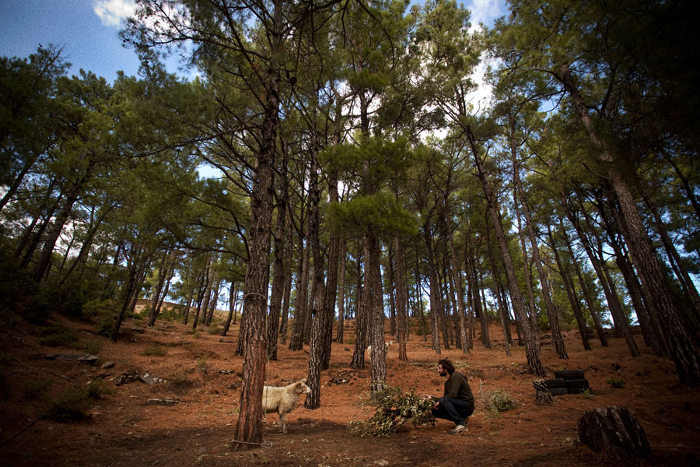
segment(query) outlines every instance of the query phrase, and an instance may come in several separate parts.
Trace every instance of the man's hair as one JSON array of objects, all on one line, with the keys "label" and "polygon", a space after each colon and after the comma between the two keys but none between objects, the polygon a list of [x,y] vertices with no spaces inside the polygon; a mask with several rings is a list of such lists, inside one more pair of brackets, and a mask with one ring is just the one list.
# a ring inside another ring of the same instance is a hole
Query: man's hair
[{"label": "man's hair", "polygon": [[449,359],[445,358],[438,361],[438,364],[442,366],[443,369],[447,371],[451,376],[455,370],[455,366],[454,365]]}]

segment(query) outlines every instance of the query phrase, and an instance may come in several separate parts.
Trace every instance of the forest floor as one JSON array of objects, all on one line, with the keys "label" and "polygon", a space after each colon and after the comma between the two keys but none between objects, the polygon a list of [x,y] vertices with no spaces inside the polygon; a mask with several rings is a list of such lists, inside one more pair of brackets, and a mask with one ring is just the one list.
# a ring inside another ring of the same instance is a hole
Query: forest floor
[{"label": "forest floor", "polygon": [[[549,379],[557,369],[584,369],[593,393],[557,396],[549,407],[537,405],[523,347],[514,346],[510,357],[505,353],[501,331],[495,324],[491,329],[492,348],[486,349],[476,339],[474,351],[466,355],[457,350],[442,350],[442,357],[451,357],[460,371],[467,375],[478,404],[465,433],[450,436],[451,423],[440,419],[434,426],[418,426],[386,438],[362,438],[349,430],[350,421],[365,421],[376,411],[370,400],[370,369],[351,370],[353,330],[346,330],[346,343],[333,343],[330,369],[322,373],[321,408],[309,411],[303,407],[303,394],[288,420],[288,434],[280,434],[276,414],[269,414],[264,421],[263,447],[237,451],[231,449],[239,410],[242,358],[234,355],[238,325],[225,338],[173,322],[157,322],[154,329],[144,329],[144,320],[126,320],[116,344],[94,334],[94,324],[52,315],[50,323],[56,329],[68,329],[79,339],[64,347],[45,337],[49,332],[20,320],[0,327],[0,464],[10,466],[46,466],[293,465],[431,465],[614,465],[579,442],[577,422],[584,412],[600,407],[616,405],[633,410],[651,443],[651,457],[641,465],[700,465],[700,402],[697,389],[679,384],[673,364],[644,350],[641,357],[632,359],[622,339],[610,337],[607,349],[592,341],[593,351],[584,351],[577,331],[565,336],[569,360],[557,359],[549,339],[543,336],[542,359]],[[408,362],[399,361],[396,346],[388,351],[388,384],[419,393],[441,394],[444,380],[436,372],[437,357],[428,340],[411,332],[408,345]],[[80,421],[58,421],[42,416],[69,393],[101,379],[103,391]],[[294,353],[281,346],[278,361],[268,362],[266,384],[286,385],[307,375],[308,348]],[[485,394],[496,389],[507,391],[517,402],[515,410],[494,414],[484,409]],[[100,350],[98,362],[64,361],[62,355],[86,353],[80,349]],[[145,375],[160,378],[149,384],[138,379],[130,382],[128,375]],[[645,347],[637,334],[638,345]]]}]

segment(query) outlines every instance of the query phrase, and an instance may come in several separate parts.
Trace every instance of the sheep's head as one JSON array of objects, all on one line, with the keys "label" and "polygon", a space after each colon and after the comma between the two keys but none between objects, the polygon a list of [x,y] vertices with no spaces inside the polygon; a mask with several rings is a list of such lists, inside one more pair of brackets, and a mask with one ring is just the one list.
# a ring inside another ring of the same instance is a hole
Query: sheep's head
[{"label": "sheep's head", "polygon": [[304,378],[296,383],[294,387],[294,391],[298,394],[306,393],[310,393],[311,392],[309,387],[305,384],[307,380]]}]

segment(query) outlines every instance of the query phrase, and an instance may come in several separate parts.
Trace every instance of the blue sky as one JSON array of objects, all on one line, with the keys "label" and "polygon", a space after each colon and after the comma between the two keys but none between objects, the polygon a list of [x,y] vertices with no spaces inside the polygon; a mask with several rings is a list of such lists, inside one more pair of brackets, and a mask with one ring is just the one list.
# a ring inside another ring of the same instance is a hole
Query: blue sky
[{"label": "blue sky", "polygon": [[[111,82],[116,78],[118,69],[129,75],[135,75],[140,64],[133,50],[123,47],[118,36],[120,20],[133,11],[133,0],[0,0],[0,56],[15,57],[26,57],[37,50],[39,44],[46,46],[51,43],[62,46],[64,59],[74,65],[69,74],[77,74],[80,68],[89,70]],[[505,0],[468,0],[463,3],[472,11],[472,23],[489,22],[503,11]],[[178,71],[174,63],[169,71]]]},{"label": "blue sky", "polygon": [[116,72],[121,69],[130,76],[138,72],[139,63],[134,51],[123,47],[118,36],[119,26],[119,16],[127,12],[122,7],[130,2],[120,0],[0,0],[0,56],[16,57],[26,57],[37,50],[39,44],[46,46],[50,43],[63,46],[63,58],[74,65],[70,74],[76,74],[81,67],[105,78],[111,82],[116,78]]}]

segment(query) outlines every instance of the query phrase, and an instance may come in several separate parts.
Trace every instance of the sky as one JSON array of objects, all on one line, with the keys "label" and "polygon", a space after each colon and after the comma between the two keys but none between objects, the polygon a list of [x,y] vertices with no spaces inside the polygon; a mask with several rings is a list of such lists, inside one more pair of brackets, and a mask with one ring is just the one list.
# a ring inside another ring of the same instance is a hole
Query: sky
[{"label": "sky", "polygon": [[[134,0],[0,0],[0,56],[25,58],[36,51],[40,44],[46,47],[51,43],[63,48],[63,58],[73,65],[69,74],[78,74],[80,69],[92,72],[110,82],[114,82],[120,69],[127,75],[137,75],[139,63],[133,49],[125,48],[118,37],[121,21],[134,11]],[[467,0],[462,3],[472,12],[472,24],[484,23],[489,24],[504,11],[505,0]],[[169,71],[176,72],[177,66],[174,60],[169,63]],[[423,3],[418,0],[411,3]]]}]

